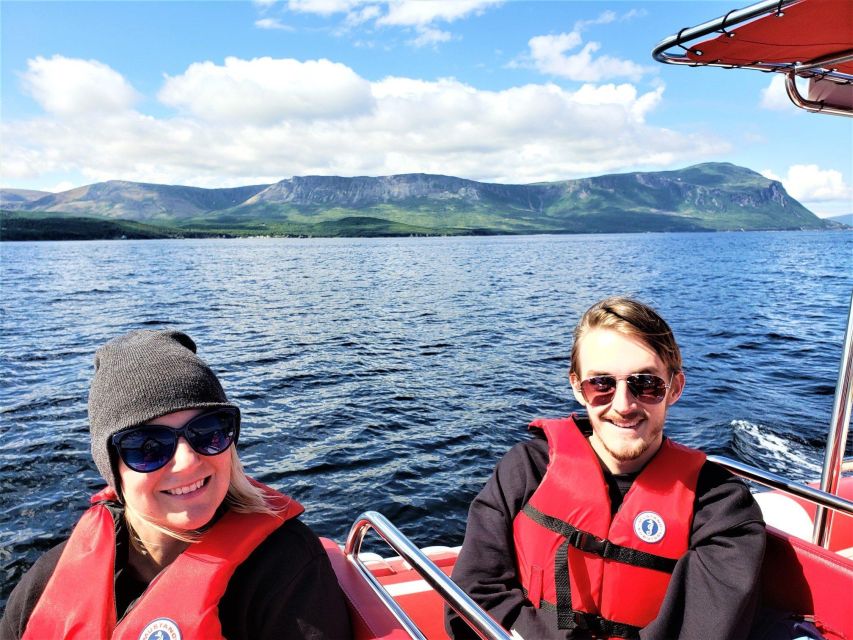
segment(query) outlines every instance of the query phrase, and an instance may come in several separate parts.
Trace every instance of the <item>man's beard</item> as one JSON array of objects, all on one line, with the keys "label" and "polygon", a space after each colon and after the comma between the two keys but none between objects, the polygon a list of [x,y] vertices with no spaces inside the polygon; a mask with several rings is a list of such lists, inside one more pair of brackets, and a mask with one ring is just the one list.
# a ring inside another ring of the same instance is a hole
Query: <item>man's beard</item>
[{"label": "man's beard", "polygon": [[620,462],[626,462],[634,460],[642,456],[648,449],[653,444],[659,441],[659,435],[662,433],[663,425],[658,425],[650,434],[649,439],[641,439],[631,443],[623,444],[618,451],[611,448],[608,444],[608,440],[603,438],[598,438],[605,450],[616,460]]}]

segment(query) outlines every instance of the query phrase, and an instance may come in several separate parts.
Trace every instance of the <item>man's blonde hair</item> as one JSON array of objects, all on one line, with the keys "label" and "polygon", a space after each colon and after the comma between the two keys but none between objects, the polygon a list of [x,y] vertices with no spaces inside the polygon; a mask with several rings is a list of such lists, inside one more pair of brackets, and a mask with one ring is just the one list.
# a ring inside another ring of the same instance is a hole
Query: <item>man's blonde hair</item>
[{"label": "man's blonde hair", "polygon": [[629,297],[615,296],[604,299],[590,307],[583,315],[574,331],[571,355],[570,371],[580,378],[579,345],[586,334],[595,329],[610,329],[623,334],[637,337],[650,347],[663,361],[671,375],[682,370],[682,360],[680,350],[670,327],[656,311],[647,305]]}]

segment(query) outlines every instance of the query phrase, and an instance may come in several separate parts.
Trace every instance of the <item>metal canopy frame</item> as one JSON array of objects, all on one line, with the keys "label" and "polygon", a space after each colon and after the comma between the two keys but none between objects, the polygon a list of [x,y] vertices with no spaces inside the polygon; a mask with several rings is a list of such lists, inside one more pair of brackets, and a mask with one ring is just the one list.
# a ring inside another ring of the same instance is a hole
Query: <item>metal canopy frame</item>
[{"label": "metal canopy frame", "polygon": [[[696,56],[702,56],[702,50],[690,47],[690,43],[711,34],[734,35],[727,30],[752,20],[772,14],[783,15],[785,7],[802,0],[766,0],[742,9],[732,11],[723,16],[691,28],[686,28],[660,42],[652,51],[653,59],[666,64],[697,66],[713,66],[730,69],[743,68],[769,72],[783,73],[786,77],[786,89],[790,99],[795,105],[808,111],[853,117],[853,106],[829,104],[824,101],[809,100],[800,93],[796,86],[796,77],[811,78],[843,84],[853,84],[853,75],[837,71],[834,66],[853,60],[853,49],[849,49],[805,63],[762,62],[758,61],[746,64],[725,63],[717,60],[705,62],[687,56],[687,51]],[[677,47],[683,52],[668,52]]]},{"label": "metal canopy frame", "polygon": [[[811,112],[817,112],[850,117],[853,117],[853,112],[833,105],[830,105],[823,101],[815,101],[805,98],[799,91],[795,84],[796,72],[789,72],[786,76],[786,91],[792,103],[798,107]],[[844,61],[850,60],[853,56],[844,57]]]}]

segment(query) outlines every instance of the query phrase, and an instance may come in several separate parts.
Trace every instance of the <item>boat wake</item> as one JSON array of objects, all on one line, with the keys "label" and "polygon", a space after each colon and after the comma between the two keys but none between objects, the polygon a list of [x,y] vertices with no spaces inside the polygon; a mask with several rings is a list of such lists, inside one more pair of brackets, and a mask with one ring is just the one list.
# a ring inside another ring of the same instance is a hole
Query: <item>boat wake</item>
[{"label": "boat wake", "polygon": [[821,474],[820,453],[816,448],[792,438],[790,434],[777,434],[768,426],[743,420],[733,420],[731,424],[732,430],[732,447],[739,458],[760,468],[764,468],[800,481],[809,481],[817,479]]}]

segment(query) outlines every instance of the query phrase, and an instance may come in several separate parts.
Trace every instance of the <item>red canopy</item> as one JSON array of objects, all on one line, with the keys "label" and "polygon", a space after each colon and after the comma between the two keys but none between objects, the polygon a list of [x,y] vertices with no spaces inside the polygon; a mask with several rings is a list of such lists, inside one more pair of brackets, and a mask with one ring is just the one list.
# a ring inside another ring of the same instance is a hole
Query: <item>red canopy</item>
[{"label": "red canopy", "polygon": [[[740,68],[785,73],[785,89],[793,103],[806,110],[853,117],[853,0],[762,0],[746,8],[733,10],[724,16],[691,28],[686,28],[660,42],[651,53],[655,59],[667,64]],[[809,79],[808,98],[804,97],[796,82],[797,78]]]},{"label": "red canopy", "polygon": [[[778,15],[775,11],[730,29],[723,27],[727,33],[720,34],[712,39],[689,46],[686,56],[700,64],[750,65],[756,62],[789,64],[798,63],[805,64],[825,57],[853,50],[853,0],[800,0],[800,2],[785,6]],[[833,69],[853,75],[853,60],[844,63],[828,65]]]}]

